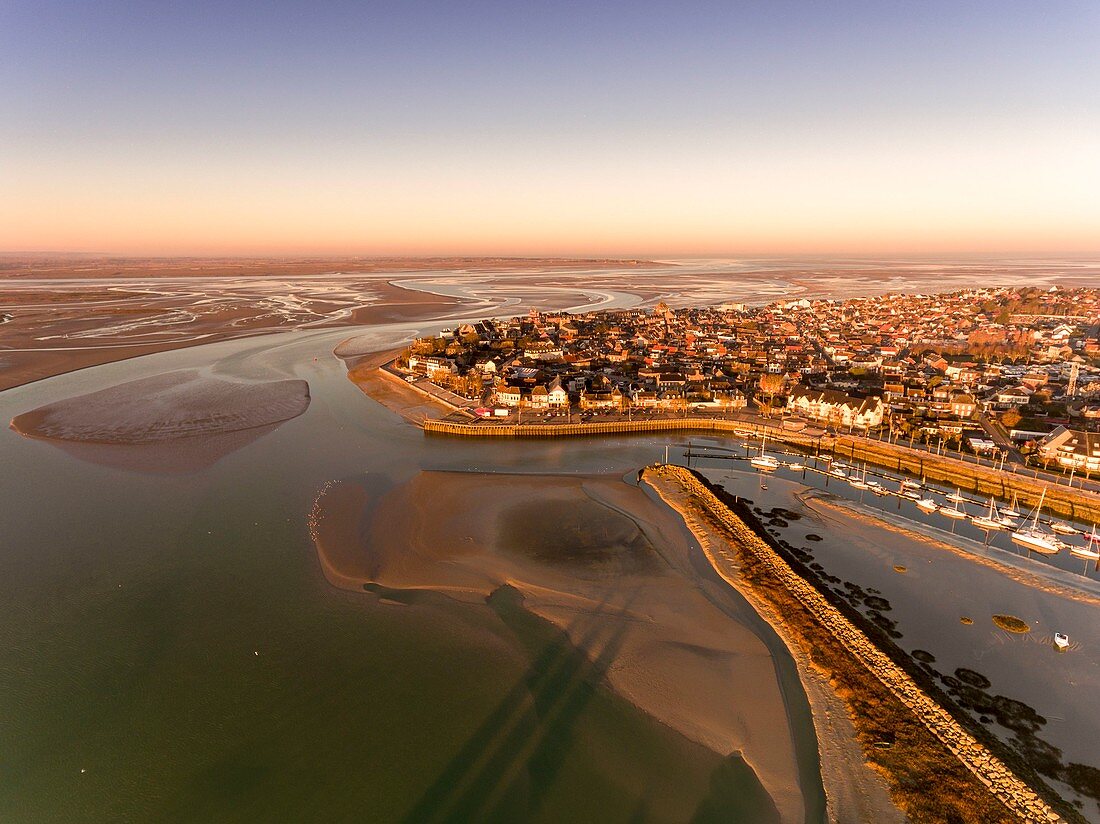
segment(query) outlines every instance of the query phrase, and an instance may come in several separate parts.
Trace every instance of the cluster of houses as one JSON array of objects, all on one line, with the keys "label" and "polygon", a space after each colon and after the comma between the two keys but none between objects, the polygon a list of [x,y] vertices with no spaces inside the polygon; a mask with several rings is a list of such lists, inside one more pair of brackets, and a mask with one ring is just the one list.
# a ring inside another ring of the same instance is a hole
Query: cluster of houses
[{"label": "cluster of houses", "polygon": [[398,365],[444,386],[482,406],[547,412],[661,410],[682,413],[725,413],[749,408],[792,414],[841,427],[865,430],[888,425],[925,436],[959,436],[982,415],[1004,420],[1006,429],[1021,440],[1041,438],[1060,424],[1074,431],[1100,427],[1100,290],[1027,287],[978,289],[935,295],[890,295],[842,300],[793,300],[757,307],[734,304],[673,310],[662,302],[650,309],[572,314],[536,311],[506,320],[486,320],[414,342]]}]

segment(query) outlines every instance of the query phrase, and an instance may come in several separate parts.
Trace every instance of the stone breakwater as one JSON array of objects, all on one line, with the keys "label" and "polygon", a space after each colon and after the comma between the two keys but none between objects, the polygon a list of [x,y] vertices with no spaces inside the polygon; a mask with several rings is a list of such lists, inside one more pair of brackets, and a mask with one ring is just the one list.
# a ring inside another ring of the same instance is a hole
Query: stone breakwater
[{"label": "stone breakwater", "polygon": [[[690,472],[684,468],[667,465],[646,469],[644,478],[664,500],[684,515],[690,528],[694,518],[668,494],[678,488],[700,505],[703,513],[733,539],[737,547],[770,575],[819,622],[826,631],[917,718],[923,726],[955,756],[1012,814],[1025,821],[1038,822],[1062,821],[1061,817],[1006,765],[965,730],[947,711],[921,690],[915,681],[886,655],[858,628],[783,560],[779,555]],[[717,547],[704,545],[704,550],[715,569],[732,585],[737,585],[740,574],[735,561],[728,553],[715,552]]]}]

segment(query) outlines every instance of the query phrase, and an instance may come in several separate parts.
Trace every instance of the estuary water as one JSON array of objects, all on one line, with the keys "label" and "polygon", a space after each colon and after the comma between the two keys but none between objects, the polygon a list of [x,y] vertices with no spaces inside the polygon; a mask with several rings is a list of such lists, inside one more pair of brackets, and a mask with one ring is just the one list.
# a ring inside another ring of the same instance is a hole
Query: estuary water
[{"label": "estuary water", "polygon": [[[502,594],[489,610],[475,610],[432,592],[388,599],[334,589],[325,581],[310,539],[307,517],[317,493],[330,481],[364,477],[381,489],[404,482],[422,469],[561,473],[630,472],[660,456],[664,442],[641,438],[539,442],[432,440],[357,390],[331,351],[349,329],[287,333],[201,346],[78,371],[0,393],[0,414],[5,420],[36,407],[134,379],[181,369],[246,380],[307,379],[313,400],[307,412],[200,471],[153,473],[103,465],[6,429],[0,432],[0,713],[0,819],[5,821],[456,820],[682,820],[767,821],[773,809],[750,767],[736,756],[724,758],[656,722],[607,688],[600,672],[557,630]],[[774,656],[791,726],[775,734],[793,736],[808,821],[822,821],[823,800],[812,720],[791,660],[770,629],[731,592],[727,607],[762,637]],[[407,339],[419,326],[395,323],[368,330],[381,347]],[[504,782],[498,768],[518,773]]]}]

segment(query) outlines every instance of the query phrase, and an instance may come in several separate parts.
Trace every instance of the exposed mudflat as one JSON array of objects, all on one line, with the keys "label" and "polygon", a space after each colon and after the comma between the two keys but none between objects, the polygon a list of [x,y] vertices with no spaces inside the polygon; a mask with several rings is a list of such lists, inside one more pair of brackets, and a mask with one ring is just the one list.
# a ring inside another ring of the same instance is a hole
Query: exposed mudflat
[{"label": "exposed mudflat", "polygon": [[689,560],[682,528],[674,514],[617,476],[544,476],[422,471],[406,484],[384,493],[363,480],[330,485],[317,501],[311,522],[322,568],[331,583],[350,590],[401,592],[433,590],[474,605],[490,603],[504,590],[518,592],[524,609],[557,626],[591,659],[604,662],[607,680],[616,693],[689,739],[724,757],[739,753],[774,802],[782,821],[803,821],[804,805],[785,705],[772,657],[764,642],[721,605],[724,587],[698,576]]},{"label": "exposed mudflat", "polygon": [[257,383],[225,380],[201,375],[198,371],[186,370],[123,383],[99,391],[53,403],[16,416],[11,423],[12,428],[26,436],[71,442],[128,445],[161,443],[172,440],[232,433],[277,424],[301,415],[308,408],[310,400],[308,383],[299,379]]}]

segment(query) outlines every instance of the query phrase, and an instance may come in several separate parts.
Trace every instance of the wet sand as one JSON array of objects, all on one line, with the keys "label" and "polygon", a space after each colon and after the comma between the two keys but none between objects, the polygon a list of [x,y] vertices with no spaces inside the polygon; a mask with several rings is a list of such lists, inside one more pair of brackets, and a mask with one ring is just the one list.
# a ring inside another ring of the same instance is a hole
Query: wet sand
[{"label": "wet sand", "polygon": [[[829,672],[822,670],[790,634],[781,616],[776,614],[748,588],[741,586],[737,576],[728,576],[719,556],[726,557],[730,551],[726,538],[717,532],[707,518],[691,518],[689,527],[703,546],[709,562],[726,581],[745,596],[777,632],[797,663],[800,679],[812,709],[821,762],[821,774],[828,805],[828,819],[832,822],[874,822],[883,824],[906,821],[906,816],[891,800],[887,781],[865,761],[860,742],[846,705],[833,686]],[[670,489],[659,492],[678,511],[686,511],[690,505],[686,495]]]},{"label": "wet sand", "polygon": [[0,329],[0,389],[91,366],[203,344],[294,329],[383,324],[443,316],[465,304],[464,300],[396,286],[385,279],[356,279],[334,274],[332,278],[294,281],[204,276],[195,275],[191,280],[150,279],[134,283],[90,278],[75,285],[59,280],[0,281],[0,309],[12,317]]},{"label": "wet sand", "polygon": [[43,406],[15,416],[9,426],[24,436],[45,441],[79,458],[114,467],[159,472],[192,471],[208,466],[305,412],[310,402],[308,382],[300,380],[257,382],[231,381],[202,375],[199,371],[185,370],[136,380]]},{"label": "wet sand", "polygon": [[331,584],[355,591],[378,586],[395,591],[434,591],[477,606],[505,586],[521,592],[524,607],[567,633],[574,644],[593,660],[608,660],[607,681],[616,692],[679,733],[721,755],[740,752],[773,799],[784,821],[803,821],[804,804],[785,707],[771,654],[760,639],[721,607],[723,585],[693,575],[682,525],[671,511],[615,476],[540,476],[421,472],[406,484],[381,495],[368,483],[349,481],[331,486],[320,495],[311,520],[321,567]]}]

